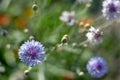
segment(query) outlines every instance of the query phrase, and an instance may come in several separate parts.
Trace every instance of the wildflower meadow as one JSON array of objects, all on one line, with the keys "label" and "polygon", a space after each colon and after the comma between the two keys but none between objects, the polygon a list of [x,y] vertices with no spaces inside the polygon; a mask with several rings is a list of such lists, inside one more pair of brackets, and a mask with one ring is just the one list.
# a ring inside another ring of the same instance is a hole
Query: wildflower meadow
[{"label": "wildflower meadow", "polygon": [[0,80],[120,80],[120,0],[0,0]]}]

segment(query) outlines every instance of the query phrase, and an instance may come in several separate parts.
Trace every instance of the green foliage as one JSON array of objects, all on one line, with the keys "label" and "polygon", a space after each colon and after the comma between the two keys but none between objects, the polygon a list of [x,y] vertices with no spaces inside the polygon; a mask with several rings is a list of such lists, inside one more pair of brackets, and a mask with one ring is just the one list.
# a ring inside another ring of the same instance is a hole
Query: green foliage
[{"label": "green foliage", "polygon": [[[79,28],[80,28],[77,24],[73,26],[69,27],[59,19],[63,11],[69,11],[74,10],[76,13],[76,17],[75,15],[76,20],[89,18],[93,17],[91,25],[96,24],[93,26],[100,26],[100,20],[96,17],[101,17],[101,13],[99,16],[99,14],[101,10],[102,0],[93,0],[93,1],[90,8],[86,8],[86,4],[78,3],[77,4],[75,0],[38,0],[32,1],[34,0],[0,0],[0,14],[7,14],[9,17],[9,23],[5,25],[0,25],[0,31],[5,28],[8,32],[8,33],[6,37],[0,35],[0,66],[4,66],[5,67],[5,71],[6,72],[0,73],[0,80],[118,80],[119,74],[119,61],[120,57],[119,50],[120,52],[120,47],[119,42],[120,44],[119,35],[119,31],[115,30],[118,29],[119,30],[118,24],[117,23],[115,29],[111,29],[115,26],[113,25],[109,26],[109,32],[105,27],[104,32],[104,40],[102,44],[98,46],[90,46],[87,42],[87,47],[84,46],[84,42],[86,39],[86,35],[85,37],[86,32],[79,32]],[[27,66],[22,63],[18,58],[18,50],[21,44],[25,41],[29,40],[30,36],[33,36],[35,40],[37,40],[41,42],[45,47],[46,56],[46,60],[45,62],[34,67],[33,68],[30,72],[28,76],[24,76],[24,70],[26,70]],[[109,69],[110,70],[109,74],[104,77],[105,78],[97,79],[93,79],[88,73],[86,69],[86,64],[89,59],[93,56],[96,56],[94,55],[104,56],[108,63]],[[60,45],[61,43],[61,38],[66,34],[68,34],[70,39],[69,38],[68,44],[61,47],[60,48],[60,50],[57,50],[59,44]],[[35,1],[36,1],[38,5],[39,6],[39,10],[35,12],[33,12],[32,7]],[[78,67],[80,71],[84,72],[84,75],[79,75],[76,71]],[[24,33],[24,29],[29,29],[28,33]],[[16,79],[20,77],[25,79]],[[73,44],[74,43],[77,45],[73,46]],[[16,20],[21,23],[17,23]],[[106,21],[104,18],[103,22]],[[23,24],[22,27],[20,24]],[[24,12],[27,11],[28,8],[28,12]],[[10,47],[8,46],[10,43]],[[94,14],[91,16],[89,15]],[[111,32],[113,30],[115,31]],[[95,13],[97,12],[98,14]],[[107,23],[102,23],[105,24]],[[113,62],[115,61],[116,63]]]}]

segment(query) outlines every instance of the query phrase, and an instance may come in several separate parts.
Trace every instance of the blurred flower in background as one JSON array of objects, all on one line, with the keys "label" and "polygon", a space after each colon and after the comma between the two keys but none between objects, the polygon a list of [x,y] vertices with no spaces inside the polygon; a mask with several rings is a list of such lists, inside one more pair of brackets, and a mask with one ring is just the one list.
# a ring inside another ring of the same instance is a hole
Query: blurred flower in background
[{"label": "blurred flower in background", "polygon": [[75,21],[74,16],[75,16],[75,12],[73,10],[72,12],[64,11],[60,17],[60,20],[64,22],[69,26],[70,26],[74,25]]},{"label": "blurred flower in background", "polygon": [[7,30],[3,29],[2,28],[1,34],[2,36],[6,36],[7,34]]},{"label": "blurred flower in background", "polygon": [[104,16],[108,19],[112,19],[120,17],[120,1],[118,0],[104,0],[103,3],[102,7],[103,5],[102,13],[103,11],[103,16]]},{"label": "blurred flower in background", "polygon": [[23,29],[26,27],[26,21],[23,17],[19,17],[15,19],[15,24],[18,28]]},{"label": "blurred flower in background", "polygon": [[0,25],[4,26],[2,25],[8,25],[9,23],[10,18],[9,15],[4,13],[5,14],[1,14],[0,12]]}]

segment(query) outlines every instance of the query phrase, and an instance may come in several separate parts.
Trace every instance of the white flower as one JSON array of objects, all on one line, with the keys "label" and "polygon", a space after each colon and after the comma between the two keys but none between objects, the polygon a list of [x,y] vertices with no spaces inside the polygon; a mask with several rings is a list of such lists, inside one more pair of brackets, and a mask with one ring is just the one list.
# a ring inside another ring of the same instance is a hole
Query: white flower
[{"label": "white flower", "polygon": [[64,11],[60,17],[60,20],[64,22],[69,26],[70,26],[74,25],[75,21],[74,16],[75,16],[75,12],[74,11],[70,12]]},{"label": "white flower", "polygon": [[118,0],[105,0],[105,2],[104,0],[102,5],[103,7],[102,12],[104,17],[106,17],[109,21],[109,19],[113,19],[119,17],[120,15],[120,1]]},{"label": "white flower", "polygon": [[101,43],[102,43],[103,39],[102,41],[102,37],[103,31],[102,33],[99,29],[95,29],[94,27],[92,27],[88,30],[90,31],[86,34],[86,38],[87,37],[89,42],[93,45],[97,45]]}]

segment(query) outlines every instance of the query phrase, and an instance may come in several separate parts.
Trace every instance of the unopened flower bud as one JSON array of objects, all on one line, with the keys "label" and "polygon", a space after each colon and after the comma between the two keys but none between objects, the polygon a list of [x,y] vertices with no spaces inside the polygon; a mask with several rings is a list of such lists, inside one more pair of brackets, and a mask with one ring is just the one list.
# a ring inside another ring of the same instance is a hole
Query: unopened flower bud
[{"label": "unopened flower bud", "polygon": [[29,29],[25,28],[24,31],[24,33],[28,33],[29,31]]},{"label": "unopened flower bud", "polygon": [[87,3],[86,6],[86,7],[90,8],[88,7],[91,7],[91,3]]},{"label": "unopened flower bud", "polygon": [[29,38],[31,40],[35,39],[33,38],[35,37],[31,35]]},{"label": "unopened flower bud", "polygon": [[80,73],[77,75],[82,76],[84,75],[84,72],[78,72]]},{"label": "unopened flower bud", "polygon": [[63,36],[61,40],[61,41],[63,44],[68,42],[69,38],[67,34]]},{"label": "unopened flower bud", "polygon": [[26,75],[30,74],[29,73],[29,70],[25,70],[24,73]]},{"label": "unopened flower bud", "polygon": [[12,48],[11,47],[11,44],[7,44],[6,47],[8,49]]},{"label": "unopened flower bud", "polygon": [[62,53],[62,47],[63,46],[59,45],[56,47],[56,51],[60,53],[61,51]]},{"label": "unopened flower bud", "polygon": [[32,6],[33,11],[37,11],[39,7],[38,7],[37,3],[34,3]]},{"label": "unopened flower bud", "polygon": [[83,70],[82,72],[78,67],[76,70],[76,71],[79,76],[83,76],[84,74]]},{"label": "unopened flower bud", "polygon": [[32,68],[33,67],[28,67],[28,69],[23,72],[25,73],[23,74],[28,75]]},{"label": "unopened flower bud", "polygon": [[89,46],[86,44],[84,44],[83,47],[87,48]]},{"label": "unopened flower bud", "polygon": [[74,48],[78,46],[77,45],[76,43],[72,43],[72,47]]}]

